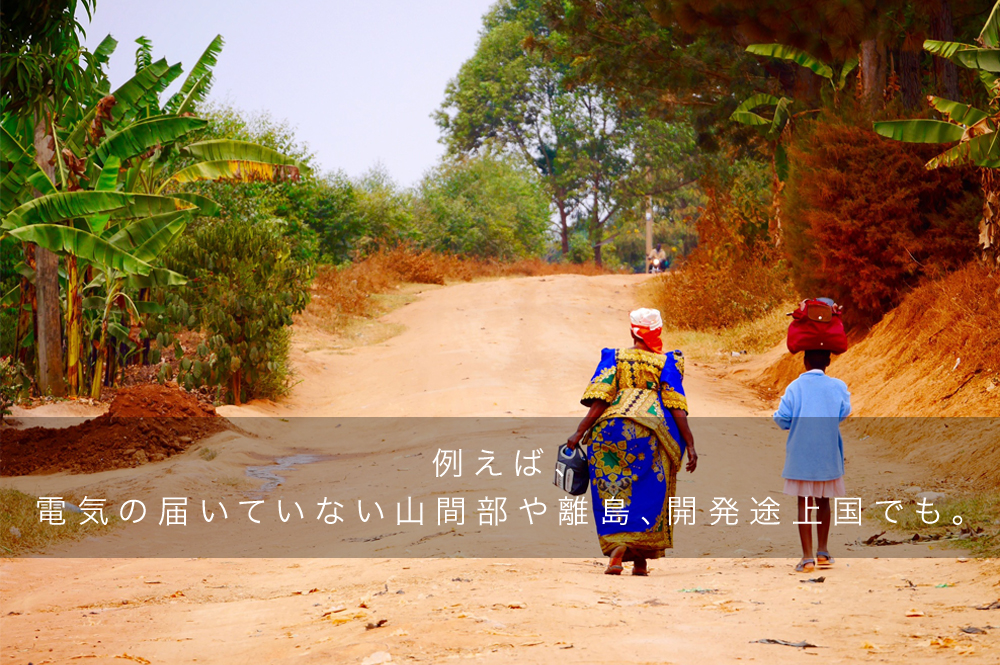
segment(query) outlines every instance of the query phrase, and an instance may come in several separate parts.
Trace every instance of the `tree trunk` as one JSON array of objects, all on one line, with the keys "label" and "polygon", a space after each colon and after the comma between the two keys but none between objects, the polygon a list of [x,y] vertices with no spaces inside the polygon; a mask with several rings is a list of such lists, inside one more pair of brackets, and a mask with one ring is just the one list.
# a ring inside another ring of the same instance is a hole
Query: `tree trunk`
[{"label": "tree trunk", "polygon": [[873,118],[882,107],[886,81],[886,51],[884,45],[878,37],[861,41],[860,60],[862,83],[862,99],[869,116]]},{"label": "tree trunk", "polygon": [[241,406],[241,370],[236,370],[231,377],[231,389],[233,394],[234,404],[237,406]]},{"label": "tree trunk", "polygon": [[570,247],[569,244],[569,235],[568,214],[566,211],[564,202],[560,200],[557,203],[558,210],[560,218],[560,232],[562,253],[564,257],[568,255]]},{"label": "tree trunk", "polygon": [[66,316],[67,338],[67,368],[66,373],[70,396],[77,396],[80,390],[82,371],[81,359],[82,349],[82,296],[77,256],[69,255],[66,262],[67,276],[67,295]]},{"label": "tree trunk", "polygon": [[992,269],[1000,268],[1000,177],[998,177],[995,169],[983,168],[980,170],[984,199],[984,206],[982,219],[980,223],[980,232],[979,241],[982,260]]},{"label": "tree trunk", "polygon": [[[25,343],[28,336],[35,328],[35,317],[37,307],[35,285],[27,278],[22,276],[20,280],[21,288],[15,337],[14,357],[22,362],[29,377],[35,377],[34,339],[30,345]],[[23,243],[24,263],[32,270],[36,270],[35,253],[35,245]]]},{"label": "tree trunk", "polygon": [[[957,67],[954,63],[945,58],[934,56],[936,87],[939,95],[951,100],[959,100]],[[949,0],[940,0],[939,10],[932,20],[931,25],[932,39],[946,41],[954,41],[955,37],[952,12]]]},{"label": "tree trunk", "polygon": [[[35,249],[36,267],[36,277],[35,281],[37,302],[35,334],[37,353],[38,386],[40,393],[61,396],[65,394],[61,348],[61,333],[58,267],[58,257],[48,250],[39,246]],[[55,179],[53,140],[49,133],[48,124],[43,118],[36,116],[34,143],[37,164],[54,183]],[[42,194],[36,190],[35,197]]]},{"label": "tree trunk", "polygon": [[96,359],[94,363],[90,397],[95,400],[99,400],[101,396],[104,379],[104,372],[105,362],[108,355],[107,332],[107,319],[108,313],[105,311],[104,320],[102,323],[100,340],[96,350]]},{"label": "tree trunk", "polygon": [[905,108],[910,109],[916,108],[921,103],[921,80],[919,63],[921,52],[910,48],[910,39],[907,39],[900,51],[899,66],[900,82],[902,101]]}]

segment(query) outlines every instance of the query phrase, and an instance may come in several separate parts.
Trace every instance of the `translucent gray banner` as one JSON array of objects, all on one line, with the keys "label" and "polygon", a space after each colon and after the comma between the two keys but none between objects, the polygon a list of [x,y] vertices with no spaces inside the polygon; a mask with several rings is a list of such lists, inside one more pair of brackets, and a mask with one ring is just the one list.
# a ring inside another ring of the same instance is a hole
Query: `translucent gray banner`
[{"label": "translucent gray banner", "polygon": [[[23,418],[17,429],[0,431],[0,481],[6,518],[20,510],[38,544],[26,544],[26,527],[2,534],[5,554],[77,557],[549,557],[568,558],[602,556],[597,532],[643,534],[653,531],[660,511],[672,526],[673,557],[799,557],[797,497],[784,494],[787,433],[767,418],[690,418],[699,460],[695,473],[679,469],[671,500],[669,454],[660,480],[641,448],[624,444],[622,457],[590,458],[590,490],[575,497],[554,486],[557,448],[577,429],[578,418],[303,418],[167,419],[122,421],[123,440],[90,441],[84,450],[73,433],[81,421]],[[905,557],[956,556],[956,550],[995,537],[998,527],[976,502],[983,492],[998,489],[998,468],[976,465],[976,450],[1000,441],[1000,418],[852,418],[842,423],[845,493],[831,500],[830,552],[837,557]],[[812,500],[805,521],[819,520]],[[601,446],[617,445],[610,433]],[[35,506],[24,516],[27,496]]]}]

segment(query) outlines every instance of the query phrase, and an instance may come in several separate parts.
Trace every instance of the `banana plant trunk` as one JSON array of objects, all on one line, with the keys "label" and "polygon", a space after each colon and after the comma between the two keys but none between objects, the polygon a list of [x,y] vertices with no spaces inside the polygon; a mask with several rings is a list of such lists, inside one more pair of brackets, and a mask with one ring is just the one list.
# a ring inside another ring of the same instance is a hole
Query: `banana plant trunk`
[{"label": "banana plant trunk", "polygon": [[[33,352],[34,344],[25,344],[28,337],[35,325],[35,314],[37,307],[35,285],[26,277],[22,276],[20,282],[20,297],[18,307],[18,316],[16,326],[14,356],[24,364],[29,376],[35,376],[35,358]],[[35,245],[26,242],[23,246],[25,264],[32,270],[36,269],[35,256]]]},{"label": "banana plant trunk", "polygon": [[108,326],[107,321],[108,312],[105,309],[105,315],[101,324],[101,332],[99,342],[96,351],[96,359],[94,364],[90,396],[94,400],[100,400],[104,378],[104,367],[108,352],[107,335]]},{"label": "banana plant trunk", "polygon": [[1000,268],[1000,179],[997,175],[997,170],[989,168],[980,169],[984,200],[983,215],[980,224],[980,233],[979,240],[982,260],[991,268]]},{"label": "banana plant trunk", "polygon": [[69,255],[66,262],[67,274],[67,291],[66,318],[67,340],[67,377],[69,394],[74,397],[79,394],[82,381],[82,366],[81,362],[82,346],[82,301],[81,282],[78,267],[77,256]]},{"label": "banana plant trunk", "polygon": [[[37,301],[35,335],[37,355],[38,389],[44,395],[62,396],[65,392],[65,384],[63,380],[63,364],[61,354],[60,296],[59,291],[58,257],[50,251],[39,246],[35,248],[36,268],[36,297]],[[55,183],[54,140],[50,133],[49,124],[43,116],[36,114],[35,123],[34,144],[37,164],[51,180]],[[41,196],[41,192],[35,190],[35,197]]]}]

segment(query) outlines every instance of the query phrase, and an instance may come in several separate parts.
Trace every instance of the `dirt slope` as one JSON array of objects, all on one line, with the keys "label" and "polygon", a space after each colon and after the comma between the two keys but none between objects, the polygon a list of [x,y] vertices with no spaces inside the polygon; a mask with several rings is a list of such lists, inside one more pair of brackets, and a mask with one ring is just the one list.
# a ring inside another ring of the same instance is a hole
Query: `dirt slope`
[{"label": "dirt slope", "polygon": [[[604,577],[599,559],[115,559],[115,537],[82,543],[67,551],[107,557],[100,559],[22,559],[0,563],[0,651],[14,662],[110,662],[121,657],[156,663],[371,663],[378,652],[391,653],[393,662],[437,663],[470,658],[489,663],[730,663],[740,658],[772,663],[797,663],[807,656],[799,649],[751,642],[762,639],[804,640],[825,647],[819,654],[834,661],[945,662],[993,663],[1000,644],[997,633],[968,635],[960,627],[1000,623],[1000,612],[972,609],[1000,597],[995,563],[941,559],[845,559],[818,585],[789,572],[797,541],[788,524],[769,537],[748,541],[717,530],[716,542],[736,550],[788,552],[788,559],[677,559],[654,562],[650,578]],[[344,350],[312,330],[297,336],[295,358],[302,382],[288,402],[220,408],[225,416],[429,416],[583,415],[577,400],[603,347],[628,343],[626,318],[639,277],[569,275],[464,284],[429,291],[384,320],[405,326],[404,333],[375,346]],[[247,465],[302,451],[272,436],[282,423],[276,418],[257,424],[256,440],[228,431],[206,442],[219,457],[207,462],[193,450],[157,464],[100,474],[88,480],[110,495],[165,496],[175,492],[191,495],[238,480]],[[698,496],[702,505],[721,492],[748,493],[761,473],[779,479],[783,450],[780,436],[748,450],[730,420],[695,421],[702,459],[698,474],[683,477],[683,494]],[[694,416],[766,416],[767,408],[753,393],[713,368],[689,363],[685,384]],[[288,472],[282,491],[332,485],[359,495],[381,480],[335,475],[333,463],[316,463]],[[920,479],[914,468],[882,462],[857,441],[848,461],[852,487],[877,488],[883,473]],[[4,479],[3,483],[30,491],[36,478]],[[400,449],[366,451],[374,461],[394,458]],[[80,476],[59,476],[67,493],[79,488]],[[934,553],[921,544],[909,551],[916,557]],[[405,485],[415,477],[402,474],[395,482]],[[317,418],[317,442],[325,421]]]},{"label": "dirt slope", "polygon": [[[994,489],[1000,485],[1000,346],[1000,327],[995,323],[1000,306],[1000,275],[991,275],[976,263],[939,281],[928,283],[913,292],[846,353],[834,359],[828,373],[845,381],[851,390],[855,417],[886,418],[878,424],[878,431],[893,438],[897,454],[939,474],[943,481],[972,478],[980,488]],[[793,356],[782,345],[736,369],[732,375],[761,390],[767,397],[775,398],[803,371],[801,355]],[[965,427],[955,428],[946,421],[931,425],[925,418],[979,418],[974,428],[970,420]]]}]

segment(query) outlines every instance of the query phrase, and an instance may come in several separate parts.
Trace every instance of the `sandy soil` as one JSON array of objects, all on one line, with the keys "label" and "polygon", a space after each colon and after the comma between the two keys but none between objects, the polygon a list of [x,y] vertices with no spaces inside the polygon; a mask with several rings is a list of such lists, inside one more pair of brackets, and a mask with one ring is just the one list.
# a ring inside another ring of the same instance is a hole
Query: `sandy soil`
[{"label": "sandy soil", "polygon": [[[969,561],[924,545],[908,546],[909,559],[842,559],[821,584],[803,583],[804,575],[790,574],[797,541],[790,524],[766,539],[747,540],[718,529],[710,539],[734,554],[788,552],[788,558],[674,558],[653,563],[650,578],[606,577],[601,559],[371,559],[113,559],[121,538],[143,538],[152,553],[162,546],[155,531],[123,532],[63,548],[62,555],[105,557],[4,560],[0,565],[0,663],[107,662],[122,658],[151,663],[341,663],[384,662],[378,652],[391,654],[392,662],[439,662],[471,658],[490,663],[658,663],[801,662],[809,654],[836,661],[996,663],[1000,645],[1000,611],[972,609],[1000,598],[1000,578],[994,561]],[[304,451],[331,457],[287,472],[279,492],[289,494],[335,480],[350,497],[367,489],[339,471],[349,463],[382,464],[427,451],[430,443],[389,441],[382,450],[322,449],[322,431],[330,421],[316,418],[314,437],[293,445],[281,442],[281,418],[310,416],[580,416],[579,396],[603,347],[627,343],[626,315],[639,277],[566,275],[462,284],[426,291],[414,302],[382,318],[385,325],[406,327],[400,335],[374,345],[346,350],[316,330],[297,330],[294,360],[302,380],[288,401],[220,408],[245,430],[218,434],[203,445],[218,455],[207,461],[198,448],[156,464],[83,476],[63,475],[4,479],[2,485],[32,491],[42,486],[70,493],[83,487],[112,496],[158,496],[212,492],[237,497],[257,486],[246,477],[245,468]],[[749,493],[758,474],[773,474],[778,488],[783,453],[781,435],[740,446],[738,421],[718,417],[767,415],[767,406],[745,387],[713,367],[689,362],[685,382],[693,417],[717,417],[695,422],[702,463],[696,475],[683,477],[680,494],[697,496],[701,506],[718,493]],[[892,483],[928,481],[925,470],[881,457],[873,440],[848,441],[848,484],[865,497]],[[413,552],[430,556],[457,552],[456,544],[435,542]],[[808,650],[752,642],[765,637],[823,646]],[[676,556],[697,556],[679,530]],[[399,486],[416,481],[416,469],[391,480]],[[850,542],[855,534],[837,533],[832,542]],[[965,634],[966,626],[985,628],[988,634]],[[494,440],[498,447],[510,444],[498,433]]]}]

